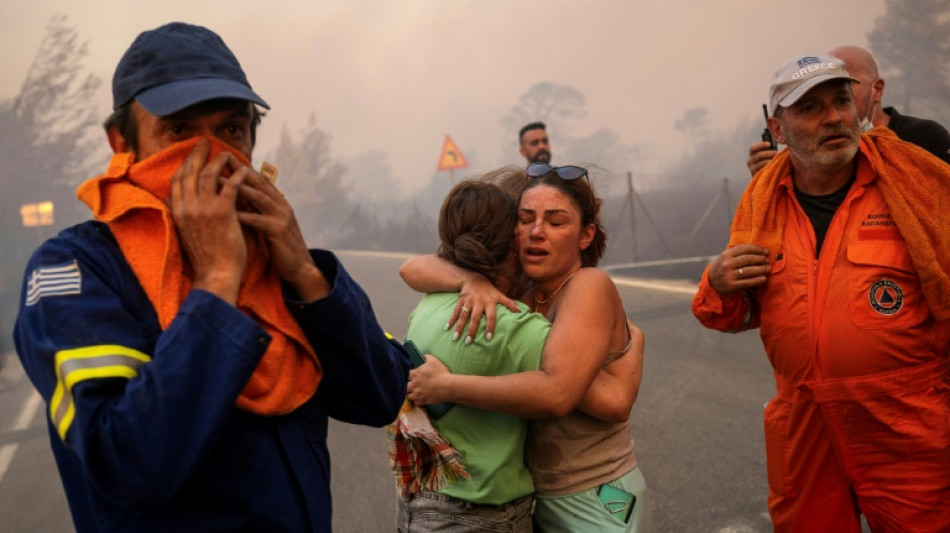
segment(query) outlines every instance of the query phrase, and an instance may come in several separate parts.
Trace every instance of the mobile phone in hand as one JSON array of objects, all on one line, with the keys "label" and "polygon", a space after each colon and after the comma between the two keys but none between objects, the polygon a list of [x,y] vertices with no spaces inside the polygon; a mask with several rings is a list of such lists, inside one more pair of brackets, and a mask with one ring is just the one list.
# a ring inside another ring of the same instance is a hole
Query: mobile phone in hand
[{"label": "mobile phone in hand", "polygon": [[403,347],[409,352],[411,363],[411,368],[416,368],[420,366],[425,363],[424,357],[416,345],[411,340],[407,340],[403,343]]},{"label": "mobile phone in hand", "polygon": [[[426,363],[424,356],[412,340],[407,340],[403,343],[403,347],[409,352],[412,368],[416,368]],[[440,418],[456,404],[449,402],[444,402],[437,404],[432,404],[423,406],[426,410],[430,418],[436,420]]]}]

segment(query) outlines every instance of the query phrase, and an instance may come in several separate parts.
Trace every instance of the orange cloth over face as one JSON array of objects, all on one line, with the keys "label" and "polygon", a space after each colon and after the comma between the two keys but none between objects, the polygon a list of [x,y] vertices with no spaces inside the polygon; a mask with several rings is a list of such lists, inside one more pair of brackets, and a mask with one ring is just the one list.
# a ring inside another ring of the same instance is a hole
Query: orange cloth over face
[{"label": "orange cloth over face", "polygon": [[[156,310],[163,331],[171,324],[191,288],[193,275],[180,247],[178,235],[170,209],[164,201],[170,196],[170,179],[198,143],[198,138],[193,138],[165,149],[137,163],[132,153],[118,153],[113,156],[105,174],[87,181],[78,188],[77,196],[90,207],[96,220],[107,223],[136,276]],[[239,409],[262,415],[277,415],[289,413],[313,397],[323,373],[314,351],[284,303],[281,280],[270,264],[270,253],[261,235],[247,231],[247,263],[242,278],[236,307],[261,325],[273,339],[235,404]],[[209,137],[211,144],[208,161],[223,151],[230,151],[244,164],[249,164],[247,158],[219,139]]]},{"label": "orange cloth over face", "polygon": [[[877,177],[877,183],[893,215],[896,226],[905,240],[929,307],[938,320],[950,319],[950,233],[947,229],[945,216],[950,209],[950,166],[925,150],[901,140],[888,128],[878,127],[862,135],[861,143]],[[729,247],[745,243],[754,243],[769,249],[769,258],[773,260],[781,249],[786,220],[784,211],[776,208],[776,188],[783,177],[791,172],[788,150],[784,150],[754,177],[740,200],[733,222],[730,234]]]}]

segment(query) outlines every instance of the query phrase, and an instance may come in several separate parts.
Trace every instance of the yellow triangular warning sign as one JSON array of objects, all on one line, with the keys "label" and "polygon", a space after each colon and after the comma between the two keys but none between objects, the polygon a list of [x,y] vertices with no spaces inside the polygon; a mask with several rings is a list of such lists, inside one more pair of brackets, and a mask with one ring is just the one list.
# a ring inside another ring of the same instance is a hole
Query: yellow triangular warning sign
[{"label": "yellow triangular warning sign", "polygon": [[464,156],[450,137],[446,134],[437,170],[440,171],[467,167],[468,164]]}]

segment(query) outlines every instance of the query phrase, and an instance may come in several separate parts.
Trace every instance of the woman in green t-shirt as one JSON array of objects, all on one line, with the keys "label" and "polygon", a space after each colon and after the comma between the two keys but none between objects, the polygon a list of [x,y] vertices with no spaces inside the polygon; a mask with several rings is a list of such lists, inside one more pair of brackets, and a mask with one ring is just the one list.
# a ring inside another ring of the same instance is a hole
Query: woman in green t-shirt
[{"label": "woman in green t-shirt", "polygon": [[[527,421],[523,418],[457,404],[432,424],[462,456],[464,466],[469,476],[437,491],[423,491],[398,498],[398,531],[481,531],[502,528],[506,531],[530,532],[534,486],[524,460]],[[444,329],[445,317],[453,311],[459,296],[457,292],[427,294],[410,315],[406,338],[426,353],[435,354],[442,363],[454,372],[484,376],[536,370],[540,367],[543,344],[551,325],[542,315],[530,312],[523,304],[515,310],[500,309],[496,318],[494,339],[490,342],[482,336],[471,342],[453,342],[451,334]],[[496,185],[478,181],[463,181],[450,191],[442,206],[439,219],[439,257],[455,266],[480,274],[502,292],[511,290],[521,274],[517,258],[512,248],[517,212],[516,202]]]}]

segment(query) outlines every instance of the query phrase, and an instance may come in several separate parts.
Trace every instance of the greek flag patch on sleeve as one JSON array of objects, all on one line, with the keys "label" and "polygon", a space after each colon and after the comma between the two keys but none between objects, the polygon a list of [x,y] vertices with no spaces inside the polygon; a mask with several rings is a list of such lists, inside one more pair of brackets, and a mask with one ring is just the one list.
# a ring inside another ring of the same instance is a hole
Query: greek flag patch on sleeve
[{"label": "greek flag patch on sleeve", "polygon": [[31,306],[40,301],[43,297],[81,294],[81,273],[77,263],[74,259],[71,263],[51,266],[43,266],[36,269],[30,274],[27,284],[27,292],[25,302],[25,306]]}]

